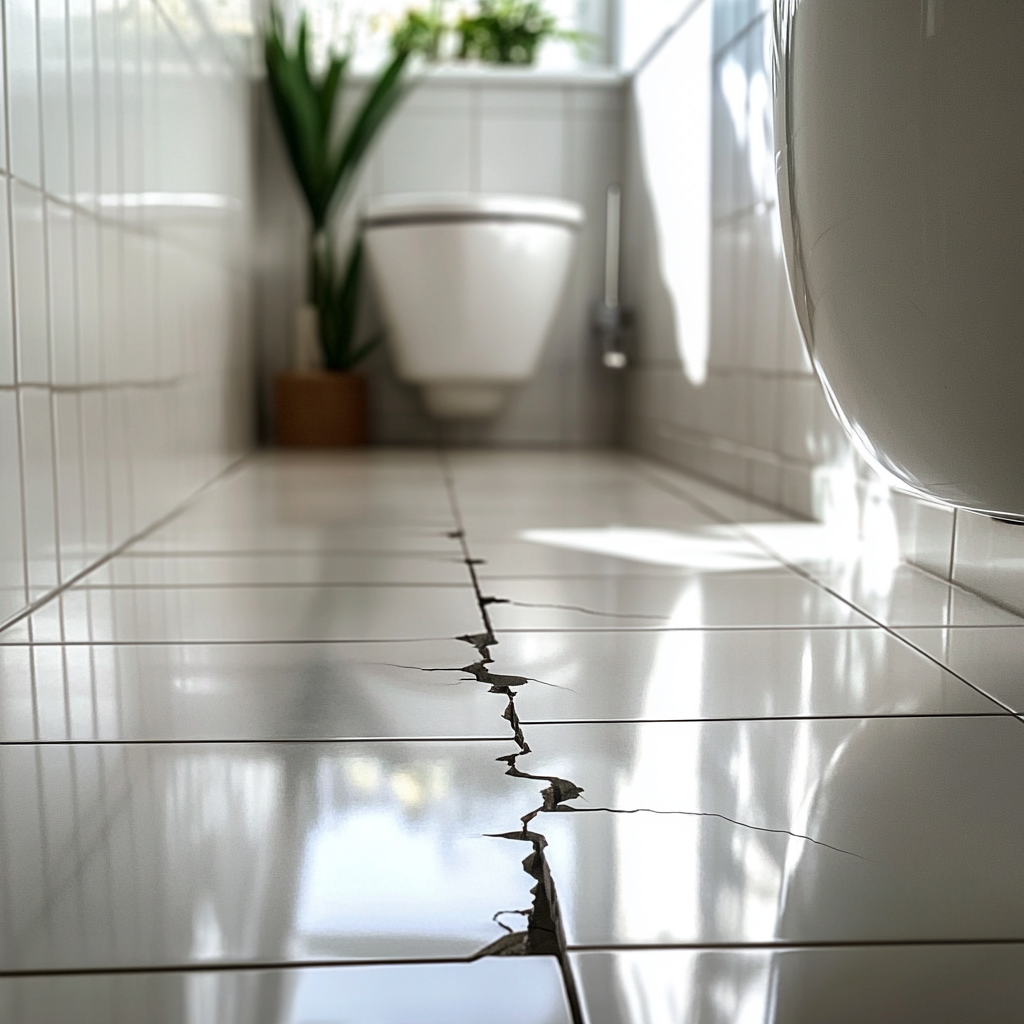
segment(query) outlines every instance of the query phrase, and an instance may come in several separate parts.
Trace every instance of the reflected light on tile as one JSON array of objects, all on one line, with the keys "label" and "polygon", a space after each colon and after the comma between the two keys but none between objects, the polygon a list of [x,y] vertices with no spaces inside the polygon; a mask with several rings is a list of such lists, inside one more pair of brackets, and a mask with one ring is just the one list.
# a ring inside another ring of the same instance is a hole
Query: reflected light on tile
[{"label": "reflected light on tile", "polygon": [[769,556],[760,552],[748,542],[734,537],[681,532],[658,529],[613,526],[599,529],[570,528],[554,529],[529,529],[518,534],[521,539],[550,546],[617,557],[645,564],[680,567],[703,571],[738,571],[770,567],[776,565]]}]

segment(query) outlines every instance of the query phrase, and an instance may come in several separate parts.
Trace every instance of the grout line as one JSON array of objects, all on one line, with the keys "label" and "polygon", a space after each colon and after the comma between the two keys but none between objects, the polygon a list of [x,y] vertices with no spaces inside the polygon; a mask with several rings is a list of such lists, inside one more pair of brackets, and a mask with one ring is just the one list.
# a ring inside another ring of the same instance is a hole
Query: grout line
[{"label": "grout line", "polygon": [[646,718],[642,719],[620,718],[594,719],[520,719],[521,724],[542,726],[579,725],[609,725],[684,724],[784,722],[851,721],[867,721],[884,720],[907,721],[953,719],[1004,719],[1020,717],[1022,713],[1003,711],[987,711],[983,712],[899,712],[773,715],[750,715],[677,718]]},{"label": "grout line", "polygon": [[70,588],[75,592],[128,591],[236,590],[295,589],[323,590],[353,588],[410,589],[443,589],[464,591],[469,588],[466,583],[435,581],[420,582],[342,581],[335,582],[327,581],[297,581],[277,582],[255,581],[251,582],[143,583],[137,584],[115,583],[81,583]]},{"label": "grout line", "polygon": [[[731,526],[766,552],[770,553],[795,574],[844,603],[882,629],[897,640],[914,650],[956,678],[988,700],[1012,714],[1017,714],[1009,706],[981,688],[897,631],[897,628],[907,629],[916,627],[895,627],[886,624],[848,598],[814,577],[801,567],[784,559],[756,536],[702,500],[680,488],[687,502],[699,510],[704,510],[722,523]],[[634,467],[637,475],[656,483],[669,493],[677,493],[672,483],[653,473],[649,475],[639,468]],[[945,626],[929,628],[966,628]],[[1018,629],[1017,624],[1006,624]],[[949,582],[950,587],[958,586]]]},{"label": "grout line", "polygon": [[237,737],[207,738],[172,738],[100,739],[0,740],[0,749],[11,747],[87,747],[232,746],[271,746],[369,744],[380,743],[508,744],[514,742],[510,736],[483,736],[385,736],[343,737],[334,736],[241,738]]},{"label": "grout line", "polygon": [[974,946],[989,946],[1024,945],[1024,936],[1017,938],[1009,937],[981,938],[894,939],[777,941],[726,942],[630,943],[602,945],[568,945],[568,951],[572,953],[589,952],[629,952],[633,951],[706,950],[740,951],[761,950],[839,949]]},{"label": "grout line", "polygon": [[144,529],[130,536],[103,556],[49,591],[42,597],[31,602],[17,614],[0,623],[0,646],[4,646],[3,632],[27,619],[37,611],[63,594],[86,576],[111,561],[132,544],[156,531],[181,514],[212,486],[237,471],[250,456],[246,454],[238,458],[202,485],[189,496],[168,512]]},{"label": "grout line", "polygon": [[0,978],[84,977],[159,974],[254,973],[275,970],[284,971],[346,967],[438,965],[445,964],[470,964],[483,958],[478,954],[462,958],[381,958],[377,959],[357,958],[350,959],[338,958],[281,960],[256,960],[147,965],[110,967],[0,970]]}]

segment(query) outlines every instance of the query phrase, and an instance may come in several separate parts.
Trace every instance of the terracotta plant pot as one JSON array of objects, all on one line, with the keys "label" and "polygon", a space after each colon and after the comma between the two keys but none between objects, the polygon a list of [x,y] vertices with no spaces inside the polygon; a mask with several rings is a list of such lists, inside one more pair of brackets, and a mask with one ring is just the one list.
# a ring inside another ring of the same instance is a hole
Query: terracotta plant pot
[{"label": "terracotta plant pot", "polygon": [[368,437],[368,407],[365,377],[355,373],[317,370],[304,372],[287,372],[277,375],[274,382],[276,444],[281,446],[300,447],[348,447],[366,445]]}]

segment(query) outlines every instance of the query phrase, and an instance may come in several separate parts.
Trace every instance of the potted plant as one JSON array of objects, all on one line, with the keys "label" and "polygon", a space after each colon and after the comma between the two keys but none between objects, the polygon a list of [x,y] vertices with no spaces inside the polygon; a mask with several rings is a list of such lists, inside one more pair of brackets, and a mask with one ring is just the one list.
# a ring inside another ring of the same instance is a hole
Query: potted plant
[{"label": "potted plant", "polygon": [[460,38],[459,59],[475,59],[489,63],[530,65],[535,62],[538,48],[546,39],[568,35],[558,32],[556,18],[548,13],[540,0],[481,0],[476,15],[462,16],[457,23],[457,30]]},{"label": "potted plant", "polygon": [[274,387],[276,436],[278,443],[290,445],[334,446],[366,443],[367,431],[366,381],[352,370],[381,340],[380,334],[358,343],[356,333],[363,251],[357,236],[339,270],[332,222],[352,187],[360,163],[383,125],[408,90],[403,74],[411,50],[397,44],[389,62],[371,85],[353,118],[339,130],[337,112],[351,57],[330,51],[323,71],[312,68],[307,17],[300,15],[294,40],[290,43],[280,11],[272,4],[264,36],[264,53],[271,99],[291,163],[310,214],[307,303],[297,317],[297,347],[302,365],[277,376]]},{"label": "potted plant", "polygon": [[450,52],[460,60],[475,60],[484,63],[511,64],[527,66],[534,64],[541,44],[549,39],[570,40],[582,49],[590,40],[582,34],[559,29],[556,18],[547,10],[542,0],[480,0],[474,13],[463,13],[452,23],[445,18],[445,0],[432,0],[428,9],[410,8],[391,34],[392,44],[423,55],[428,61],[435,62],[443,58],[449,50],[446,42],[453,41]]}]

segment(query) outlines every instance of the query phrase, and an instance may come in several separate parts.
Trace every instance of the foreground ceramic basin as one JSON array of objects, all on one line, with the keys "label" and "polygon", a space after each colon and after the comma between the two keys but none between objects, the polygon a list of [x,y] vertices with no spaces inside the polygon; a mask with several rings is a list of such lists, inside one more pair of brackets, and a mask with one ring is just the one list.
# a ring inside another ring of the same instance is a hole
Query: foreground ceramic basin
[{"label": "foreground ceramic basin", "polygon": [[797,312],[814,365],[840,417],[864,453],[912,489],[965,508],[1024,518],[1024,2],[1005,0],[775,0],[775,126],[780,207],[788,272]]}]

